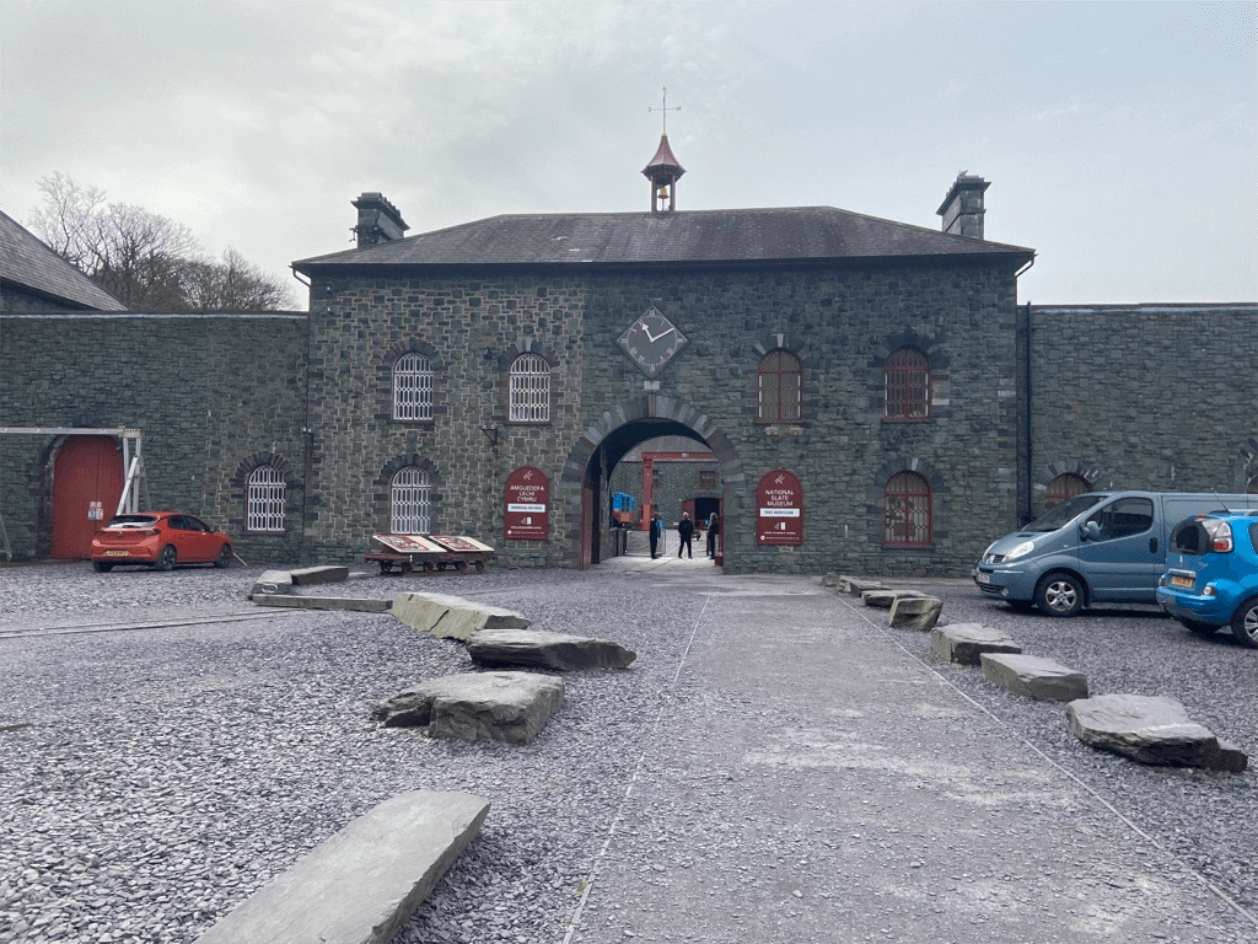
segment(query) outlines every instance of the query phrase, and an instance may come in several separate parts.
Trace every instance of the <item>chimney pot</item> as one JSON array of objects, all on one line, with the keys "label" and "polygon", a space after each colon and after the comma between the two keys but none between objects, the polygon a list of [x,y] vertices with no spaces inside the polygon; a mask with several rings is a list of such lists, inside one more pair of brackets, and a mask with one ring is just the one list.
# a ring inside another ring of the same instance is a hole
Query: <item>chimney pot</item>
[{"label": "chimney pot", "polygon": [[358,220],[354,229],[359,249],[402,238],[404,233],[409,227],[402,218],[398,209],[379,192],[365,192],[351,202],[358,210]]}]

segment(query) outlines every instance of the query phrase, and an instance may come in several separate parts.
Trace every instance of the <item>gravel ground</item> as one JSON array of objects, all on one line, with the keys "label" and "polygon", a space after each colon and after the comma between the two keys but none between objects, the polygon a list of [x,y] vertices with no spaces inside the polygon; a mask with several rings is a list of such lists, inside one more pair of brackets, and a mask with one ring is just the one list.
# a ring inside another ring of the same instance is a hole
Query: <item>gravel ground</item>
[{"label": "gravel ground", "polygon": [[[350,820],[391,795],[417,788],[472,791],[493,803],[484,830],[394,942],[562,942],[590,871],[648,743],[652,721],[671,692],[688,641],[675,627],[695,624],[704,598],[679,586],[647,584],[631,575],[495,570],[465,577],[379,578],[313,588],[312,593],[382,597],[410,588],[455,593],[527,612],[536,628],[610,636],[641,654],[632,671],[565,675],[566,703],[536,742],[524,747],[434,742],[405,729],[380,729],[368,719],[371,704],[421,679],[472,668],[460,644],[420,636],[388,615],[304,611],[239,622],[210,622],[214,616],[257,611],[241,597],[261,569],[92,572],[87,564],[0,567],[0,632],[92,627],[109,631],[29,634],[0,641],[0,941],[190,942],[253,891]],[[946,679],[1251,912],[1258,908],[1258,782],[1252,772],[1237,776],[1147,768],[1085,748],[1067,730],[1063,706],[1022,700],[984,683],[980,673],[932,662],[924,634],[881,629]],[[1088,674],[1094,692],[1173,695],[1217,734],[1258,755],[1258,653],[1232,644],[1226,635],[1201,640],[1151,610],[1107,610],[1064,621],[1013,612],[960,583],[914,583],[942,597],[946,622],[981,622],[1007,629],[1032,654],[1051,657]],[[110,624],[178,619],[204,617],[193,625],[121,631]]]}]

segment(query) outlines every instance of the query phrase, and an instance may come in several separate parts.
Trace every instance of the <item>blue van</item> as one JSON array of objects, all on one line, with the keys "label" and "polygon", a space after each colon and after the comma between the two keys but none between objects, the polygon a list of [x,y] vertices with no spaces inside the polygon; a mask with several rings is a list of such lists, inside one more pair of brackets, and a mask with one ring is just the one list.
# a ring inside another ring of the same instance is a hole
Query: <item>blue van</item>
[{"label": "blue van", "polygon": [[1050,509],[1046,514],[990,545],[972,571],[973,578],[983,594],[1026,609],[1036,604],[1044,613],[1057,617],[1072,617],[1084,607],[1100,603],[1156,603],[1155,591],[1166,566],[1167,548],[1171,530],[1186,518],[1217,511],[1236,511],[1258,508],[1258,495],[1127,491],[1103,491],[1079,494]]}]

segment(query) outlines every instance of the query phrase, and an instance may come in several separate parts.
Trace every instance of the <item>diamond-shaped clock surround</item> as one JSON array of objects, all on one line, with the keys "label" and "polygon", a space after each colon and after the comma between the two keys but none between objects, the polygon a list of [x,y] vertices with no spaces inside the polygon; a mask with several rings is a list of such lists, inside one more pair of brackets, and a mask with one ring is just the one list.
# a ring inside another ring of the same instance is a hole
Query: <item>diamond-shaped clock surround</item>
[{"label": "diamond-shaped clock surround", "polygon": [[676,326],[662,313],[655,306],[651,306],[630,325],[619,337],[618,344],[642,371],[650,378],[654,378],[688,341]]}]

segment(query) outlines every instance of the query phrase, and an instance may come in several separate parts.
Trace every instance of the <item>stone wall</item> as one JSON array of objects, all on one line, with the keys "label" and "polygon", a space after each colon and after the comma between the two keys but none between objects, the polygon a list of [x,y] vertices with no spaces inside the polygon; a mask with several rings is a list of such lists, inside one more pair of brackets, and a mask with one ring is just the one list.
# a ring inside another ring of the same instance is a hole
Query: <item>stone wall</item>
[{"label": "stone wall", "polygon": [[1094,488],[1242,492],[1258,470],[1258,305],[1030,306],[1031,487],[1033,513],[1042,513],[1045,487],[1054,476],[1065,471],[1084,476]]},{"label": "stone wall", "polygon": [[[228,531],[235,538],[237,553],[249,563],[298,559],[300,552],[305,457],[303,444],[305,317],[301,315],[144,315],[114,313],[5,316],[0,319],[0,427],[139,428],[148,488],[140,493],[144,506],[187,510]],[[65,436],[24,434],[0,436],[0,501],[15,559],[48,554],[52,464]],[[261,461],[273,461],[287,469],[286,528],[282,534],[250,535],[244,529],[244,493],[236,473]]]}]

